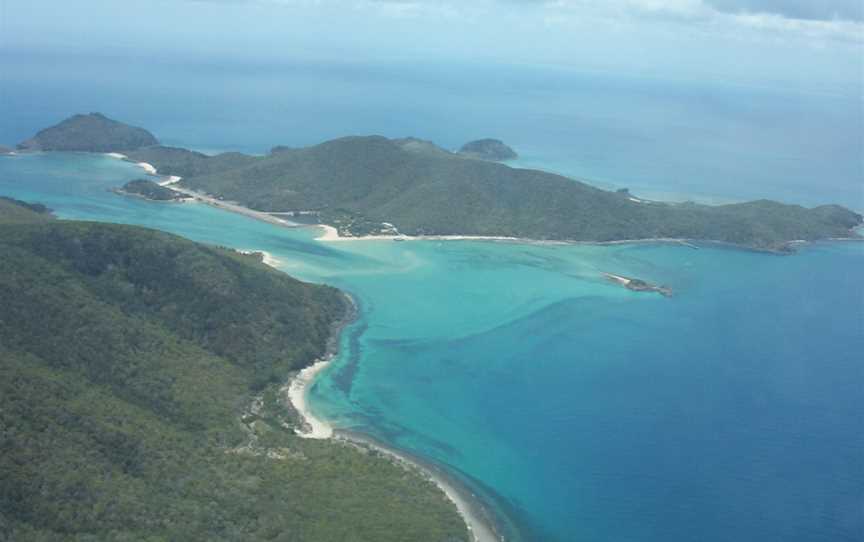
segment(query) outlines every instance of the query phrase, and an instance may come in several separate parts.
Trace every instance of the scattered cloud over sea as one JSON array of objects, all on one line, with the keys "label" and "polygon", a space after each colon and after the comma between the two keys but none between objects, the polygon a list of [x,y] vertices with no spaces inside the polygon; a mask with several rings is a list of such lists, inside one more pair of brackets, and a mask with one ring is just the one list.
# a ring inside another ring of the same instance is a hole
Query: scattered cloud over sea
[{"label": "scattered cloud over sea", "polygon": [[784,37],[818,40],[838,40],[864,43],[864,3],[860,0],[471,0],[327,0],[189,0],[197,2],[256,2],[298,7],[325,7],[337,5],[348,10],[374,13],[394,18],[421,18],[477,20],[508,14],[537,19],[547,26],[582,26],[587,22],[609,26],[639,23],[661,23],[687,25],[690,31],[724,35],[764,33],[773,38]]}]

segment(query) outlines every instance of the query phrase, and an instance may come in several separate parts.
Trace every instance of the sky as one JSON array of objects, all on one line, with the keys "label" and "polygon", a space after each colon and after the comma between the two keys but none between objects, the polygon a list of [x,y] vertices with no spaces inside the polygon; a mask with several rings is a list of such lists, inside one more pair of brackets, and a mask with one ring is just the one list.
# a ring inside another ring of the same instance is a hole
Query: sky
[{"label": "sky", "polygon": [[860,0],[305,0],[19,0],[0,0],[0,49],[6,52],[40,51],[66,55],[91,54],[170,58],[209,57],[252,62],[287,61],[359,63],[377,62],[496,63],[634,74],[638,76],[709,78],[757,84],[800,84],[860,91],[864,69],[864,3]]}]

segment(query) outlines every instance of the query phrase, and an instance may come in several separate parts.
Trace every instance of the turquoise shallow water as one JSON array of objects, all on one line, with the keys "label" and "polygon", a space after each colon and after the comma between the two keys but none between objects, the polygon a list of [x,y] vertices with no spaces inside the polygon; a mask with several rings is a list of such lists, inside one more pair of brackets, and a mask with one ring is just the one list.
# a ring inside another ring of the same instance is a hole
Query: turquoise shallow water
[{"label": "turquoise shallow water", "polygon": [[[47,154],[0,158],[0,194],[45,202],[63,217],[135,223],[177,233],[199,241],[272,251],[286,271],[305,279],[333,284],[351,292],[362,306],[361,317],[343,334],[341,355],[311,392],[312,407],[341,427],[359,430],[447,467],[508,516],[525,540],[563,541],[853,541],[864,535],[864,364],[860,361],[864,345],[864,245],[856,243],[818,243],[789,258],[729,249],[639,245],[601,247],[463,242],[418,242],[318,243],[313,229],[287,230],[197,204],[158,204],[112,194],[106,190],[140,174],[136,167],[104,157],[75,154]],[[602,270],[673,285],[675,298],[633,293],[604,282]]]}]

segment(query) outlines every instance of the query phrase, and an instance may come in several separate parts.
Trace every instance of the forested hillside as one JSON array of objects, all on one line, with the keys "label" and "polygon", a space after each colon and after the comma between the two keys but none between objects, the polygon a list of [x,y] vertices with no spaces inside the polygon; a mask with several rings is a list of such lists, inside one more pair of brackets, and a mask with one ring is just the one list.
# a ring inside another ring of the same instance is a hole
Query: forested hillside
[{"label": "forested hillside", "polygon": [[653,202],[634,197],[627,191],[608,192],[579,181],[543,171],[515,168],[470,156],[498,159],[510,156],[499,140],[482,140],[468,146],[465,156],[447,151],[429,142],[413,138],[389,139],[380,136],[346,137],[299,149],[277,146],[266,157],[227,153],[211,156],[185,149],[159,146],[151,135],[96,114],[77,115],[38,134],[29,149],[102,151],[119,148],[132,160],[153,164],[161,174],[183,177],[180,185],[263,211],[316,213],[322,223],[335,226],[343,236],[398,232],[409,235],[465,235],[502,236],[544,240],[601,242],[661,238],[676,238],[724,242],[754,248],[776,250],[789,248],[790,241],[854,236],[849,230],[862,223],[862,216],[834,204],[811,209],[765,200],[718,206]]},{"label": "forested hillside", "polygon": [[376,233],[386,221],[405,234],[510,236],[535,239],[589,241],[660,238],[681,238],[729,242],[750,247],[776,249],[793,240],[810,240],[848,236],[851,228],[861,223],[861,216],[839,206],[824,206],[811,209],[764,200],[730,205],[669,204],[639,200],[625,191],[611,192],[554,174],[464,158],[451,153],[431,151],[381,137],[349,137],[302,149],[287,150],[247,163],[238,163],[221,170],[184,179],[181,184],[265,211],[319,211],[322,222],[337,226],[343,235]]},{"label": "forested hillside", "polygon": [[0,540],[277,540],[308,541],[467,540],[466,528],[453,507],[435,486],[383,458],[332,442],[302,440],[293,434],[294,417],[279,398],[278,388],[293,372],[320,357],[334,323],[347,309],[337,289],[302,283],[234,251],[200,245],[175,236],[138,227],[52,220],[11,200],[0,201]]}]

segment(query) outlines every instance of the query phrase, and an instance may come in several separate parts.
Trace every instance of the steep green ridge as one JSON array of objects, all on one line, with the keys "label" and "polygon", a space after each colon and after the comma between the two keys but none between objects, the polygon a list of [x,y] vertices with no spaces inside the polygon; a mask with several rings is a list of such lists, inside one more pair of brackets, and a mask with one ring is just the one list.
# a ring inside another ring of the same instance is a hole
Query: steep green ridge
[{"label": "steep green ridge", "polygon": [[[282,406],[276,383],[322,354],[332,323],[346,310],[340,294],[332,288],[301,283],[233,251],[200,245],[168,234],[130,226],[35,219],[43,216],[20,206],[22,222],[11,218],[13,203],[0,202],[0,540],[265,540],[328,541],[467,540],[465,525],[437,488],[382,457],[332,442],[303,440],[290,431],[294,416]],[[256,396],[261,405],[250,409]]]},{"label": "steep green ridge", "polygon": [[[502,236],[546,240],[603,242],[607,241],[670,238],[716,241],[763,249],[787,249],[790,241],[854,236],[850,229],[862,223],[862,216],[833,204],[812,209],[765,200],[721,206],[651,202],[632,197],[627,191],[609,192],[556,174],[515,168],[446,151],[431,142],[413,138],[391,140],[380,136],[347,137],[300,149],[277,146],[264,158],[229,152],[212,157],[192,151],[152,144],[142,148],[140,140],[132,146],[126,125],[115,142],[116,123],[97,114],[76,116],[36,136],[42,142],[59,131],[66,142],[64,125],[85,126],[87,139],[74,139],[85,150],[104,150],[105,145],[124,150],[131,160],[152,163],[162,174],[182,176],[182,186],[238,202],[257,210],[279,212],[301,211],[318,213],[321,222],[335,226],[342,235],[393,233],[394,229],[408,235],[467,235]],[[467,150],[503,152],[497,140],[481,140]]]},{"label": "steep green ridge", "polygon": [[406,148],[405,141],[373,136],[342,138],[304,149],[286,150],[251,162],[231,164],[224,170],[185,178],[181,184],[265,211],[319,210],[323,222],[338,226],[342,234],[357,235],[380,232],[382,222],[394,224],[401,233],[410,234],[509,236],[534,239],[592,241],[659,238],[684,238],[728,242],[752,247],[776,249],[793,240],[810,240],[849,236],[849,229],[861,223],[861,216],[836,205],[811,209],[764,200],[732,205],[667,204],[636,200],[627,193],[606,191],[554,174],[464,158],[450,153]]},{"label": "steep green ridge", "polygon": [[40,131],[32,138],[19,144],[18,149],[32,151],[75,151],[108,153],[134,149],[158,144],[156,138],[149,132],[141,128],[130,126],[108,118],[99,113],[75,115],[54,126]]},{"label": "steep green ridge", "polygon": [[180,148],[161,146],[153,146],[125,153],[130,160],[137,162],[146,162],[156,166],[160,174],[184,177],[189,177],[213,173],[254,163],[256,161],[256,157],[234,152],[223,153],[215,156],[209,156],[205,154]]}]

